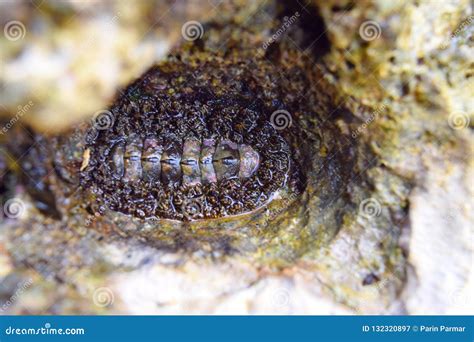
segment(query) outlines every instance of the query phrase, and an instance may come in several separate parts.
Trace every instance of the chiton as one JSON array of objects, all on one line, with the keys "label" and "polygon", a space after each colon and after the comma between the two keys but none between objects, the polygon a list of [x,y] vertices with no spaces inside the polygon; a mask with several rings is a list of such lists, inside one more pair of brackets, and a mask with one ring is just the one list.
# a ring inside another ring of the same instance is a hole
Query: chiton
[{"label": "chiton", "polygon": [[[102,202],[111,210],[142,218],[154,218],[186,221],[191,220],[225,218],[253,212],[269,203],[294,175],[290,146],[280,132],[269,121],[271,111],[258,97],[233,91],[222,93],[210,86],[197,82],[195,71],[187,73],[180,70],[178,74],[155,67],[125,90],[108,110],[101,113],[104,117],[97,117],[87,135],[87,162],[81,173],[82,185],[92,189],[98,200]],[[174,91],[178,77],[186,86],[182,92]]]},{"label": "chiton", "polygon": [[218,143],[212,139],[205,139],[201,141],[194,139],[189,139],[180,144],[175,140],[164,141],[152,135],[143,141],[135,134],[114,145],[109,156],[109,171],[114,178],[133,183],[144,180],[154,184],[157,180],[164,186],[171,187],[177,184],[190,185],[215,183],[219,180],[237,178],[245,179],[251,177],[258,168],[260,156],[251,146],[243,144],[239,145],[228,140],[222,140]]}]

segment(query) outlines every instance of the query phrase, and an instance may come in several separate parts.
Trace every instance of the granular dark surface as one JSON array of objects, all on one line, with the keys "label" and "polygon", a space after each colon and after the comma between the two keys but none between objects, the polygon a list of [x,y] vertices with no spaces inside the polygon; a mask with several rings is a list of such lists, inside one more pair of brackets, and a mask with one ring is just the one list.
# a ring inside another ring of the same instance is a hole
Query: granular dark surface
[{"label": "granular dark surface", "polygon": [[251,212],[265,205],[297,172],[289,144],[280,133],[281,128],[272,113],[285,110],[281,102],[273,97],[267,101],[264,90],[254,80],[249,63],[227,65],[227,73],[220,74],[212,62],[196,67],[183,62],[156,66],[122,92],[111,107],[97,116],[90,131],[86,148],[90,150],[90,159],[82,175],[82,184],[93,188],[96,193],[110,209],[142,218],[153,217],[180,220],[192,220],[225,217]]}]

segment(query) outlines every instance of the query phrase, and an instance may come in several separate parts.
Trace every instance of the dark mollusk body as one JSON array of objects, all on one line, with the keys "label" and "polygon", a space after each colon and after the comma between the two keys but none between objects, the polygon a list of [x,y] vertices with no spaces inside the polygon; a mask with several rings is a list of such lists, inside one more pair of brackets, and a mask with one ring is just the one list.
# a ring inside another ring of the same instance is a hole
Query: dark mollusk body
[{"label": "dark mollusk body", "polygon": [[[142,218],[159,218],[179,220],[192,220],[227,217],[244,214],[257,210],[269,202],[280,189],[286,185],[292,165],[289,146],[281,134],[268,122],[271,111],[255,96],[243,95],[237,92],[217,93],[216,89],[198,83],[193,70],[181,69],[175,73],[153,68],[124,92],[110,108],[111,124],[106,128],[91,128],[87,145],[90,155],[87,167],[82,173],[82,184],[92,189],[109,209]],[[173,89],[177,78],[185,80],[182,93],[176,93]]]}]

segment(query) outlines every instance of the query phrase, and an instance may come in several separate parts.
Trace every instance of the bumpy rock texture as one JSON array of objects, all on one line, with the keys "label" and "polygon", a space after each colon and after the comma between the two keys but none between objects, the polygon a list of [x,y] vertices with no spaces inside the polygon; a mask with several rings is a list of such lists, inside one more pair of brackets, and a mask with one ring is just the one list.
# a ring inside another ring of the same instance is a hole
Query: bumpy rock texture
[{"label": "bumpy rock texture", "polygon": [[[472,161],[473,135],[472,131],[473,105],[472,57],[473,51],[473,20],[472,5],[467,1],[450,1],[442,3],[392,2],[375,1],[355,6],[333,2],[321,3],[320,8],[326,21],[333,49],[327,61],[338,77],[338,83],[348,95],[356,97],[373,108],[372,115],[360,116],[365,133],[361,136],[378,156],[387,170],[408,180],[414,187],[408,198],[409,216],[402,219],[409,225],[401,243],[409,257],[407,285],[401,297],[408,313],[473,313],[474,305],[470,293],[473,287],[472,256],[473,252],[472,235],[473,220],[472,213]],[[385,190],[378,179],[377,192]],[[355,136],[359,137],[359,130],[354,130]],[[380,108],[386,111],[380,114]]]},{"label": "bumpy rock texture", "polygon": [[[89,124],[58,136],[26,138],[25,146],[34,146],[24,159],[14,153],[11,169],[22,169],[26,192],[19,195],[27,211],[21,220],[4,220],[2,273],[7,312],[91,313],[96,312],[147,313],[447,313],[472,312],[472,301],[465,295],[472,284],[472,220],[468,201],[472,193],[472,133],[469,126],[472,108],[472,62],[468,58],[472,43],[472,26],[461,25],[471,14],[467,2],[419,5],[402,2],[390,5],[380,2],[358,4],[328,1],[309,3],[303,8],[289,2],[266,3],[238,1],[219,5],[219,15],[204,26],[203,38],[179,46],[167,62],[200,70],[198,81],[210,74],[215,90],[220,88],[229,72],[245,79],[234,91],[244,97],[247,91],[266,104],[265,115],[285,107],[293,124],[278,132],[288,144],[304,178],[304,185],[276,199],[255,218],[227,222],[223,225],[201,224],[157,225],[104,208],[90,187],[77,187],[76,171],[83,166],[84,150],[81,140]],[[187,92],[177,75],[171,96]],[[36,215],[29,198],[46,216]],[[45,302],[32,301],[44,293]],[[40,176],[41,183],[27,183]],[[52,173],[50,165],[60,165]]]}]

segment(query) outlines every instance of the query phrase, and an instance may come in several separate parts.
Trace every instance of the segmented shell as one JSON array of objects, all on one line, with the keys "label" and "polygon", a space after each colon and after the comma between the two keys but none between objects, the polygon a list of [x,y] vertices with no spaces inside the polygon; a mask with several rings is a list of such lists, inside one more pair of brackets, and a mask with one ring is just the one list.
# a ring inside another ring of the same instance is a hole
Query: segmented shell
[{"label": "segmented shell", "polygon": [[112,125],[107,129],[90,128],[88,146],[90,157],[86,168],[82,173],[82,184],[93,188],[99,200],[105,203],[110,209],[143,218],[162,218],[178,220],[191,220],[226,217],[249,213],[267,204],[286,183],[290,174],[291,162],[289,146],[281,134],[269,122],[271,110],[254,98],[242,96],[238,93],[218,94],[211,88],[193,83],[197,79],[181,71],[179,78],[185,78],[188,85],[186,92],[178,94],[169,90],[178,75],[162,72],[159,68],[155,68],[126,90],[109,109],[113,116]]}]

